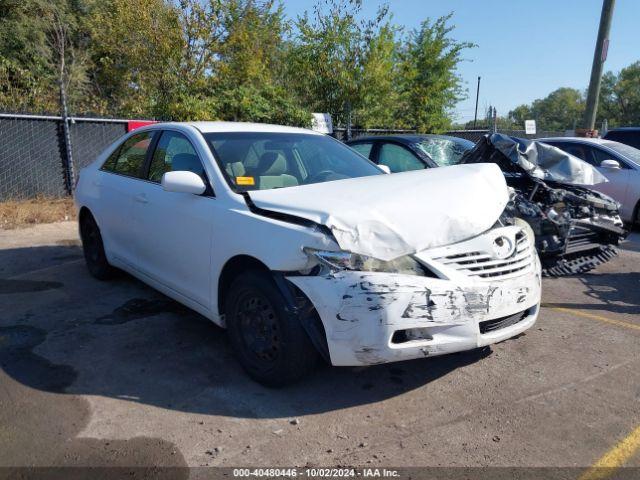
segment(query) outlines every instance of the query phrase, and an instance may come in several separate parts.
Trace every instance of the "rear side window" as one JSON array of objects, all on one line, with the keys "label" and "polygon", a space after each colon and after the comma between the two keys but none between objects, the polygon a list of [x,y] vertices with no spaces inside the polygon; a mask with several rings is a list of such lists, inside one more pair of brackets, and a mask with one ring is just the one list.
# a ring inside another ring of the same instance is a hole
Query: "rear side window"
[{"label": "rear side window", "polygon": [[172,171],[190,171],[199,175],[206,181],[206,176],[201,162],[194,148],[189,140],[182,134],[178,132],[168,131],[164,131],[156,147],[150,167],[148,179],[155,182],[160,182],[164,173]]},{"label": "rear side window", "polygon": [[145,160],[152,138],[152,132],[142,132],[131,137],[124,142],[107,160],[101,169],[132,177],[140,178]]},{"label": "rear side window", "polygon": [[379,164],[388,166],[392,174],[393,173],[422,169],[426,168],[425,164],[406,148],[396,144],[390,143],[384,143],[381,148],[379,155]]},{"label": "rear side window", "polygon": [[370,158],[370,154],[373,146],[373,142],[368,142],[366,143],[361,143],[350,145],[351,148],[355,150],[362,155],[367,158]]}]

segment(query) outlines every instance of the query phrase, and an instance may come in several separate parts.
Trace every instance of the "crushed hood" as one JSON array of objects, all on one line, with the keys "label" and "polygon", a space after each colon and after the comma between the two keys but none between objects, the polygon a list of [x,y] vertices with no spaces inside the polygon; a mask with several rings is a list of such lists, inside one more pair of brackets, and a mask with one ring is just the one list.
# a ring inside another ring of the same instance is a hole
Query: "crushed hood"
[{"label": "crushed hood", "polygon": [[521,168],[532,177],[573,185],[592,185],[609,181],[597,169],[588,163],[556,147],[537,141],[528,140],[495,133],[485,137],[479,142],[485,142],[489,144],[513,163]]},{"label": "crushed hood", "polygon": [[385,175],[371,176],[285,188],[249,192],[250,198],[258,208],[300,217],[329,227],[341,249],[385,260],[390,260],[427,249],[457,242],[476,236],[492,227],[503,211],[509,199],[508,191],[502,171],[494,164],[470,164]]}]

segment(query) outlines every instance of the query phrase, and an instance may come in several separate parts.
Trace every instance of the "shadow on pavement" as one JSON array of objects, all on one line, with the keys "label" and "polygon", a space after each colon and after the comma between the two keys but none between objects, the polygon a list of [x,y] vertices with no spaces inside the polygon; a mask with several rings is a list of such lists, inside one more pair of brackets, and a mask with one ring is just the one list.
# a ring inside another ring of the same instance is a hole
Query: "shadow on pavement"
[{"label": "shadow on pavement", "polygon": [[629,314],[637,314],[640,309],[640,305],[638,293],[640,289],[640,272],[625,272],[621,273],[590,273],[578,278],[584,287],[583,293],[599,303],[567,303],[559,302],[545,303],[546,306],[553,307],[574,308],[582,310],[605,310],[612,313]]},{"label": "shadow on pavement", "polygon": [[[233,357],[224,331],[208,320],[124,274],[113,282],[99,282],[90,277],[82,261],[76,261],[80,250],[76,247],[61,247],[28,248],[30,254],[14,250],[0,251],[0,267],[10,258],[28,258],[31,265],[37,256],[47,257],[40,262],[55,267],[0,280],[0,303],[10,298],[15,312],[0,317],[0,362],[3,372],[21,385],[45,392],[106,396],[180,411],[245,418],[278,418],[313,414],[377,402],[424,386],[456,369],[483,359],[492,352],[489,348],[428,359],[362,368],[333,368],[325,366],[296,385],[281,389],[268,389],[257,384],[246,376]],[[51,264],[50,259],[63,257],[69,260]],[[51,285],[53,277],[60,285]]]}]

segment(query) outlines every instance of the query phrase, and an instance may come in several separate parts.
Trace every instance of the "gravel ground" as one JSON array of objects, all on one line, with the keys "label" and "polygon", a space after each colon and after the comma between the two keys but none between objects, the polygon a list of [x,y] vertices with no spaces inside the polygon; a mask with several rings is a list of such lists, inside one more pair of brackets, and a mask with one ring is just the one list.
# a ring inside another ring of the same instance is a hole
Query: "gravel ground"
[{"label": "gravel ground", "polygon": [[[124,274],[108,284],[90,278],[84,265],[74,222],[65,222],[0,232],[0,466],[338,466],[515,466],[588,467],[640,425],[640,344],[640,234],[635,233],[617,258],[588,275],[543,281],[543,308],[538,323],[525,334],[485,350],[367,368],[320,368],[313,376],[290,388],[272,390],[259,386],[245,376],[233,358],[224,330]],[[640,467],[640,453],[625,456],[624,465]]]}]

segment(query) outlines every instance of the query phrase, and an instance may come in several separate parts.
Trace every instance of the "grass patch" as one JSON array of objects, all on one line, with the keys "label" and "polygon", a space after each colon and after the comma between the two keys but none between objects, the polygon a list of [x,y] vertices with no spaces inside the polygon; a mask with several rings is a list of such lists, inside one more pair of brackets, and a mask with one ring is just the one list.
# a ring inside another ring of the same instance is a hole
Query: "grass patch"
[{"label": "grass patch", "polygon": [[25,227],[38,224],[74,220],[76,219],[76,214],[72,198],[38,198],[26,200],[13,200],[0,202],[0,229],[12,229]]}]

